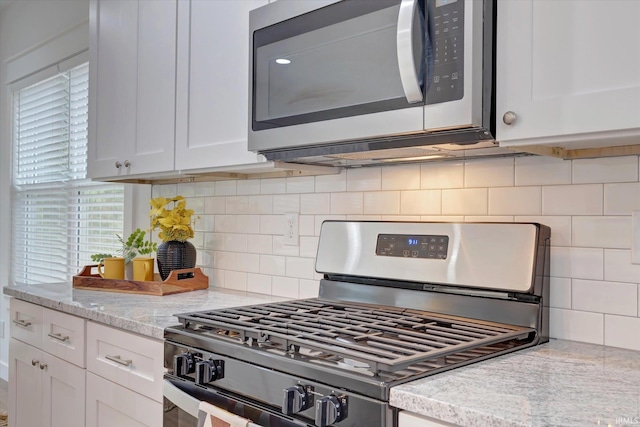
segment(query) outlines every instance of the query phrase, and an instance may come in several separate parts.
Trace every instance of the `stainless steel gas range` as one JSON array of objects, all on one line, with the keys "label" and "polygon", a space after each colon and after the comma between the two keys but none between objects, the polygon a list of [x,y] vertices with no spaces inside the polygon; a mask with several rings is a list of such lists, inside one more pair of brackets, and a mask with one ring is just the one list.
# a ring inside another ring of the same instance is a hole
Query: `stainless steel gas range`
[{"label": "stainless steel gas range", "polygon": [[293,426],[396,427],[398,412],[388,405],[390,387],[548,341],[549,227],[528,223],[452,223],[329,221],[322,223],[315,269],[323,274],[318,298],[179,314],[180,325],[165,329],[165,366],[166,426],[197,425],[198,404],[201,400],[245,418],[260,426]]}]

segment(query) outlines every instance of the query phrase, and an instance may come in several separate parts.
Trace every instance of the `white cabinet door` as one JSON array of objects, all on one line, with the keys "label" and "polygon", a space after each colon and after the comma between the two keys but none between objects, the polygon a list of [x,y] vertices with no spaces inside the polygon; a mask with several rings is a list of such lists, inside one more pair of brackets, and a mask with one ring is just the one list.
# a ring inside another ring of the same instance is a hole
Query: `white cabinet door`
[{"label": "white cabinet door", "polygon": [[42,369],[42,395],[43,427],[84,427],[85,419],[85,370],[48,354],[44,352],[44,369]]},{"label": "white cabinet door", "polygon": [[163,425],[162,403],[154,401],[91,373],[87,371],[86,427],[158,427]]},{"label": "white cabinet door", "polygon": [[230,165],[254,163],[263,157],[247,151],[248,100],[249,11],[265,4],[268,0],[221,0],[217,1],[203,0],[179,0],[177,92],[176,103],[176,143],[175,162],[176,170],[196,169]]},{"label": "white cabinet door", "polygon": [[[503,0],[498,2],[497,73],[497,140],[503,145],[552,143],[580,140],[585,147],[592,138],[591,146],[631,144],[630,136],[640,134],[640,18],[640,2],[621,0],[527,0],[515,1]],[[516,120],[510,125],[503,123],[503,115],[509,111],[516,113]]]},{"label": "white cabinet door", "polygon": [[174,144],[176,45],[176,28],[177,0],[146,1],[92,0],[90,4],[90,51],[91,49],[88,166],[88,175],[93,178],[124,178],[133,175],[173,170],[174,162],[173,154]]},{"label": "white cabinet door", "polygon": [[39,368],[39,364],[42,360],[42,351],[11,337],[9,345],[9,394],[8,399],[9,427],[37,427],[42,426],[42,374]]}]

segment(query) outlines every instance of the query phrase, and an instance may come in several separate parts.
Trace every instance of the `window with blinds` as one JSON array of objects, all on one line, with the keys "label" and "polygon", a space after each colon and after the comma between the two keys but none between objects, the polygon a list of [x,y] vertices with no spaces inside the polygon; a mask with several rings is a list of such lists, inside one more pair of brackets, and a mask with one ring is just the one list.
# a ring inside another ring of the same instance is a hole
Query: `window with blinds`
[{"label": "window with blinds", "polygon": [[13,213],[12,279],[14,283],[36,284],[70,280],[85,265],[91,263],[90,254],[116,252],[118,245],[115,235],[123,232],[124,189],[122,185],[95,183],[86,178],[88,120],[88,63],[13,93],[14,140],[13,161]]}]

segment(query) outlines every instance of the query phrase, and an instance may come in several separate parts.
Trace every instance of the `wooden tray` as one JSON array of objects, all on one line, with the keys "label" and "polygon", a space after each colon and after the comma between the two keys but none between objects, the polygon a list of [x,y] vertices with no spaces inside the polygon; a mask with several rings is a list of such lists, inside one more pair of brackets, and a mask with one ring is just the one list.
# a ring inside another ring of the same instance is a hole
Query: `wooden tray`
[{"label": "wooden tray", "polygon": [[79,289],[103,291],[140,294],[164,296],[168,295],[197,290],[207,289],[209,286],[208,276],[204,275],[200,268],[195,268],[176,270],[171,271],[166,280],[162,281],[159,275],[156,272],[154,281],[141,281],[108,279],[102,278],[98,273],[91,273],[94,268],[97,270],[97,264],[95,265],[88,265],[83,268],[78,275],[73,277],[73,288]]}]

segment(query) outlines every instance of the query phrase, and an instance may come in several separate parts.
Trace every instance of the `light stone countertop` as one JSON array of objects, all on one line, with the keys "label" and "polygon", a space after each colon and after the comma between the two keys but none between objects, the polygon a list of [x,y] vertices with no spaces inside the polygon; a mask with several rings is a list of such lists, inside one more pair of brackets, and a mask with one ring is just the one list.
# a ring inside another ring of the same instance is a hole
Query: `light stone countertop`
[{"label": "light stone countertop", "polygon": [[446,372],[392,388],[389,402],[393,406],[461,426],[490,426],[494,427],[533,426],[609,426],[640,425],[640,352],[604,346],[552,339],[549,343]]},{"label": "light stone countertop", "polygon": [[56,283],[52,284],[9,286],[4,287],[4,294],[32,303],[81,317],[153,338],[164,339],[164,327],[180,324],[174,314],[254,304],[259,304],[285,300],[289,298],[214,288],[171,295],[159,296],[73,289],[71,283]]}]

